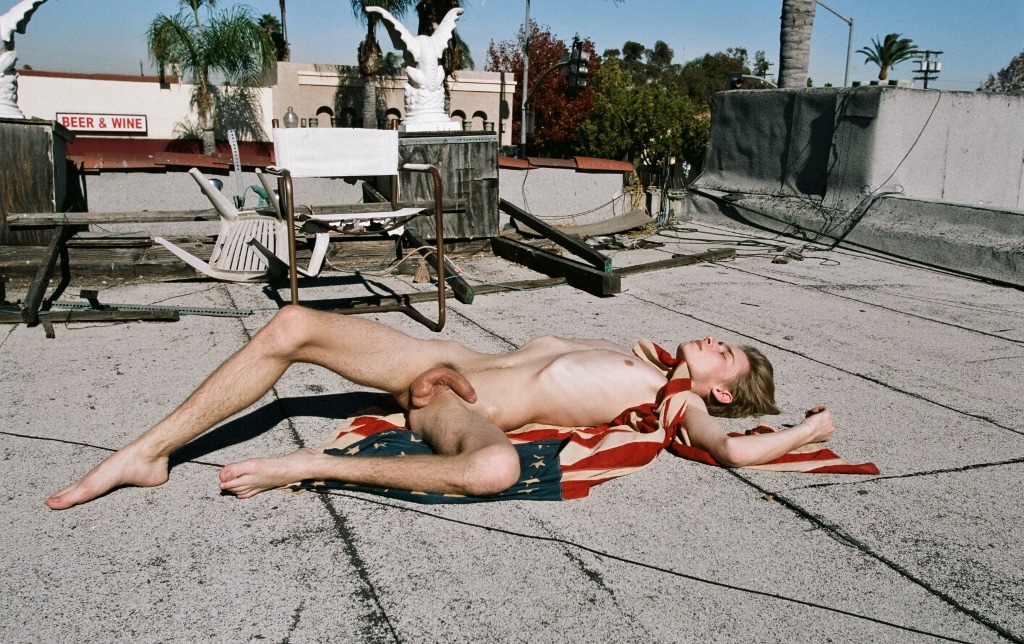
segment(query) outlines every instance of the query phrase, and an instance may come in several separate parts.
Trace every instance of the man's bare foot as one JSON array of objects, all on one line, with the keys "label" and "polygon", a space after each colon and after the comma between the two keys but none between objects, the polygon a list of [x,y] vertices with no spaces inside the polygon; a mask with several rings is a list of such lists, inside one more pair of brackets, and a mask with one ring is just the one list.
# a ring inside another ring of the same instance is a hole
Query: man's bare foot
[{"label": "man's bare foot", "polygon": [[139,449],[129,445],[108,457],[78,482],[51,495],[45,502],[50,509],[61,510],[90,501],[120,486],[152,487],[166,482],[168,478],[168,457],[153,458],[139,454]]},{"label": "man's bare foot", "polygon": [[307,448],[302,448],[285,456],[276,458],[256,458],[227,465],[220,472],[220,488],[244,499],[249,498],[263,491],[282,487],[311,477],[310,465],[319,457],[324,456],[321,452]]}]

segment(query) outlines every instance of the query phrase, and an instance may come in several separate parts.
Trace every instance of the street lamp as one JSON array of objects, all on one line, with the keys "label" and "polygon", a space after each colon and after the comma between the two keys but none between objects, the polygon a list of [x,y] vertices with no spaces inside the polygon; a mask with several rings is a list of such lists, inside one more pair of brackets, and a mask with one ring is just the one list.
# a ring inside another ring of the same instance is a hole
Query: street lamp
[{"label": "street lamp", "polygon": [[844,87],[849,87],[849,82],[850,62],[852,54],[853,38],[854,17],[848,17],[844,16],[819,0],[817,0],[817,4],[823,7],[835,15],[848,24],[849,28],[848,45],[844,78]]}]

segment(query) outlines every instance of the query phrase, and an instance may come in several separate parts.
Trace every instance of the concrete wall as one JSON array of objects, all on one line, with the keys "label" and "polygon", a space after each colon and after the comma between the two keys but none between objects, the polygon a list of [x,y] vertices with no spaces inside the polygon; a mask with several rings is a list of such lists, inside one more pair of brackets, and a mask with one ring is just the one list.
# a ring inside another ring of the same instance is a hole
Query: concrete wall
[{"label": "concrete wall", "polygon": [[[1020,259],[1024,244],[1019,232],[1024,206],[1024,96],[879,87],[720,92],[713,97],[711,134],[703,175],[692,185],[695,212],[723,211],[778,230],[795,226],[826,240],[842,239],[927,263],[996,280],[1024,285]],[[1001,251],[987,256],[967,249],[1002,238]],[[910,226],[921,226],[923,234],[909,235]]]},{"label": "concrete wall", "polygon": [[[582,172],[568,168],[543,168],[521,169],[501,168],[499,175],[499,197],[554,225],[563,226],[589,224],[627,213],[633,209],[633,199],[628,195],[624,195],[623,174],[616,172]],[[508,218],[503,214],[502,224],[508,223]]]},{"label": "concrete wall", "polygon": [[79,113],[138,114],[147,115],[148,138],[175,139],[174,129],[177,123],[189,117],[193,113],[190,107],[191,85],[177,83],[162,85],[154,77],[147,78],[111,80],[95,78],[87,75],[41,76],[19,73],[19,107],[26,116],[54,120],[57,112]]}]

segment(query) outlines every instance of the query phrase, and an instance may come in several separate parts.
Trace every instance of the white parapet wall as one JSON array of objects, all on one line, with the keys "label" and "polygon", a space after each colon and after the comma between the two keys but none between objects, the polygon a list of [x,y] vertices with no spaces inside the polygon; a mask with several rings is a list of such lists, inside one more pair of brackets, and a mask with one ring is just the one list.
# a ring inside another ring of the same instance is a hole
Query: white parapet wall
[{"label": "white parapet wall", "polygon": [[989,279],[1024,285],[1024,134],[1024,96],[975,92],[948,92],[887,87],[720,92],[713,97],[711,135],[702,176],[690,187],[697,213],[722,212],[778,230],[802,229],[813,238],[828,243],[840,240]]}]

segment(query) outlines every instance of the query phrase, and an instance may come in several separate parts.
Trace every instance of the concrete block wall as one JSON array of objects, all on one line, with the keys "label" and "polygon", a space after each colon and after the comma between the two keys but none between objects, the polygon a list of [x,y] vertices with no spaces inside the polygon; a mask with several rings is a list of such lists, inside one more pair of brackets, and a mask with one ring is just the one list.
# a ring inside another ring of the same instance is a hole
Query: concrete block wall
[{"label": "concrete block wall", "polygon": [[813,237],[829,241],[841,239],[914,260],[995,280],[1024,286],[1024,238],[1019,233],[1024,212],[1024,96],[883,87],[720,92],[713,97],[711,135],[703,174],[691,187],[693,210],[698,214],[721,213],[741,217],[780,231],[798,227]]}]

